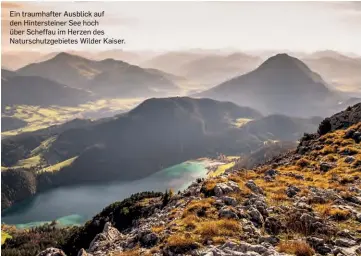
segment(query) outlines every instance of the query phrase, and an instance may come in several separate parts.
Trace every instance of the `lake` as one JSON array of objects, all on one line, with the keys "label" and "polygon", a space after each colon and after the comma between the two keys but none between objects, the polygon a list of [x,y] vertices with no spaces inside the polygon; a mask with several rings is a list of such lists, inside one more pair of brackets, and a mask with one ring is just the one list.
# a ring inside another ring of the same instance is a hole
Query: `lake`
[{"label": "lake", "polygon": [[182,190],[186,188],[196,179],[207,175],[206,165],[201,162],[193,161],[189,161],[164,169],[143,179],[129,182],[116,182],[98,185],[86,185],[56,188],[37,195],[22,202],[16,204],[2,212],[1,222],[8,224],[16,224],[17,227],[24,228],[35,226],[54,220],[58,221],[60,225],[78,225],[83,223],[91,218],[105,207],[116,201],[120,201],[135,193],[145,191],[158,191],[163,192],[167,189],[171,188],[175,191]]}]

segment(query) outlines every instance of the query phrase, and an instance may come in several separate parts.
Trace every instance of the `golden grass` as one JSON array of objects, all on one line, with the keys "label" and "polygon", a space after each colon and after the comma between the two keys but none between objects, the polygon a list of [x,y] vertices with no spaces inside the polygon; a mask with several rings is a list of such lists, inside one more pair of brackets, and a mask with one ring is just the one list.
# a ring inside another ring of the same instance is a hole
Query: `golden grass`
[{"label": "golden grass", "polygon": [[311,256],[315,254],[314,250],[305,242],[303,241],[295,240],[293,241],[281,241],[278,246],[278,251],[282,253],[293,254],[291,255],[302,256]]},{"label": "golden grass", "polygon": [[40,165],[42,160],[40,155],[36,155],[26,159],[23,159],[17,162],[12,168],[29,168],[33,167],[38,166]]},{"label": "golden grass", "polygon": [[173,234],[168,237],[166,244],[171,247],[185,247],[193,245],[195,242],[194,238],[192,236],[185,234]]},{"label": "golden grass", "polygon": [[71,158],[56,164],[48,167],[44,168],[37,173],[50,172],[55,172],[61,170],[61,169],[70,165],[78,158],[76,157],[72,157],[74,158]]},{"label": "golden grass", "polygon": [[217,236],[234,236],[240,234],[241,230],[241,226],[239,222],[235,220],[231,219],[222,219],[218,220],[211,220],[198,223],[197,228],[195,232],[200,235],[205,239],[211,238]]},{"label": "golden grass", "polygon": [[183,213],[183,218],[187,217],[190,214],[199,214],[200,211],[205,212],[209,209],[213,208],[212,204],[216,201],[215,200],[211,198],[204,198],[206,199],[199,200],[195,200],[190,202],[185,209]]}]

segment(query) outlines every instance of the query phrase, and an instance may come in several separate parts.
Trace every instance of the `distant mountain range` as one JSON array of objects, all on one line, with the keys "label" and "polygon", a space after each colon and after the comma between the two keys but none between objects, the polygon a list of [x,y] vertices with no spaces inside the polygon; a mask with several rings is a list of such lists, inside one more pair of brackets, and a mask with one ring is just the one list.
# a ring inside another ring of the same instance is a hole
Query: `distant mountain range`
[{"label": "distant mountain range", "polygon": [[156,57],[142,64],[142,66],[155,68],[185,77],[190,80],[195,81],[205,86],[210,87],[229,79],[237,75],[241,75],[252,70],[255,67],[261,64],[262,59],[258,57],[242,53],[237,52],[230,54],[217,54],[213,53],[209,54],[204,53],[174,52],[170,52]]},{"label": "distant mountain range", "polygon": [[16,71],[2,69],[3,93],[3,101],[2,106],[18,104],[37,105],[72,105],[81,103],[87,100],[105,97],[120,98],[146,97],[176,94],[179,89],[176,83],[184,79],[155,69],[144,69],[137,66],[131,65],[125,62],[112,59],[107,59],[100,61],[96,61],[73,55],[66,53],[60,53],[50,59],[42,62],[30,64]]},{"label": "distant mountain range", "polygon": [[238,104],[255,108],[266,114],[275,113],[297,116],[326,115],[331,109],[331,106],[335,107],[340,98],[338,94],[329,89],[329,85],[323,80],[321,76],[314,72],[298,59],[285,54],[278,54],[266,60],[266,61],[255,70],[244,75],[238,76],[223,83],[202,93],[197,95],[201,97],[208,97],[220,100],[228,100]]},{"label": "distant mountain range", "polygon": [[361,91],[361,57],[352,57],[341,54],[337,52],[331,51],[324,51],[322,52],[317,52],[301,59],[314,70],[322,75],[329,84],[336,88],[340,90],[353,92],[357,91],[359,94]]},{"label": "distant mountain range", "polygon": [[87,91],[70,87],[39,76],[19,76],[18,73],[2,69],[2,103],[1,101],[2,110],[5,106],[18,105],[38,105],[42,106],[55,105],[73,105],[85,102],[92,98],[92,94]]},{"label": "distant mountain range", "polygon": [[[283,140],[295,141],[305,132],[314,132],[317,126],[312,119],[296,119],[284,116],[263,117],[258,111],[247,107],[241,107],[229,102],[222,102],[209,99],[195,99],[183,97],[173,98],[154,98],[146,100],[128,113],[109,118],[96,121],[79,120],[70,125],[68,123],[34,132],[25,133],[4,139],[2,143],[2,165],[10,169],[16,167],[21,160],[39,158],[43,166],[52,166],[73,159],[71,164],[54,173],[43,173],[38,178],[41,189],[70,184],[107,181],[116,179],[121,180],[132,180],[144,177],[169,166],[191,159],[208,156],[214,157],[221,153],[232,155],[236,154],[249,153],[263,146],[266,141]],[[247,124],[239,127],[235,123],[240,119],[250,120]],[[33,172],[43,167],[35,166],[28,171]]]}]

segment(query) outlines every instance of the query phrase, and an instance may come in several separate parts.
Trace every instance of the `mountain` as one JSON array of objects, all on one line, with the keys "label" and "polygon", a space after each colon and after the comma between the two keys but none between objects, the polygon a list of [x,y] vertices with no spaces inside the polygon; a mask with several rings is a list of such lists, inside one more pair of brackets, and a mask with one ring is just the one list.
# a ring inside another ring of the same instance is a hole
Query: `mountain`
[{"label": "mountain", "polygon": [[323,52],[317,52],[302,59],[307,65],[314,70],[322,75],[330,85],[334,86],[333,87],[343,91],[355,92],[360,93],[361,89],[361,58],[352,57],[335,52],[331,51],[325,51]]},{"label": "mountain", "polygon": [[[120,202],[115,202],[105,208],[82,226],[69,229],[58,229],[52,225],[24,232],[14,232],[13,238],[3,245],[2,252],[20,251],[25,248],[34,250],[40,256],[51,252],[60,254],[84,256],[117,255],[121,256],[130,255],[235,255],[276,256],[289,255],[304,256],[337,254],[348,255],[358,255],[361,249],[360,242],[361,203],[360,178],[361,104],[358,104],[324,120],[319,126],[323,133],[306,134],[301,138],[298,148],[282,155],[277,156],[261,165],[245,169],[231,168],[218,176],[195,180],[186,190],[175,193],[171,191],[161,192],[143,192],[135,194]],[[342,126],[333,126],[326,131],[322,128],[327,121],[333,124],[341,119],[345,121]],[[43,247],[38,241],[48,241]],[[37,237],[36,243],[31,237]]]},{"label": "mountain", "polygon": [[252,70],[261,64],[261,58],[254,56],[236,52],[229,55],[210,55],[202,57],[184,64],[180,68],[179,73],[183,76],[192,79],[208,86],[213,86],[220,83],[225,81],[233,77],[244,74]]},{"label": "mountain", "polygon": [[10,117],[1,117],[1,132],[18,129],[26,126],[27,124],[28,123],[18,118]]},{"label": "mountain", "polygon": [[3,68],[11,70],[16,70],[27,65],[31,63],[34,63],[45,60],[47,58],[47,54],[46,53],[42,53],[38,51],[11,51],[3,52],[3,50],[1,54],[2,64],[1,62],[2,68]]},{"label": "mountain", "polygon": [[91,99],[91,94],[86,91],[70,87],[41,77],[33,76],[12,76],[5,78],[2,77],[2,109],[4,106],[19,105],[35,105],[39,106],[60,105],[72,105],[81,103]]},{"label": "mountain", "polygon": [[17,75],[16,72],[9,70],[5,69],[1,69],[1,79],[3,80],[7,80],[9,78],[13,77]]},{"label": "mountain", "polygon": [[170,52],[157,56],[152,59],[145,62],[141,65],[148,68],[153,68],[165,71],[183,77],[207,87],[213,86],[237,75],[240,75],[250,71],[261,63],[261,59],[258,57],[238,52],[234,52],[230,54],[218,52],[188,51],[190,52]]},{"label": "mountain", "polygon": [[146,69],[143,69],[137,66],[130,65],[124,62],[116,61],[112,59],[106,59],[101,62],[106,64],[116,66],[116,68],[110,68],[97,75],[89,82],[88,89],[91,90],[99,95],[106,96],[112,96],[116,95],[124,97],[149,97],[159,95],[166,95],[178,90],[178,88],[172,80],[168,78],[165,73],[157,72],[153,72]]},{"label": "mountain", "polygon": [[191,61],[207,56],[205,53],[195,52],[179,51],[181,52],[168,52],[154,57],[149,60],[148,60],[141,64],[141,67],[158,69],[166,72],[178,75],[181,75],[180,68],[182,66],[186,64]]},{"label": "mountain", "polygon": [[171,81],[165,77],[159,74],[155,74],[148,71],[137,66],[134,66],[122,61],[117,61],[113,59],[106,59],[98,61],[88,59],[78,56],[62,52],[56,55],[55,57],[43,62],[28,65],[18,70],[18,73],[25,76],[39,76],[76,88],[80,88],[92,90],[99,96],[124,97],[138,97],[162,95],[162,90],[168,91],[177,90],[177,86]]},{"label": "mountain", "polygon": [[[17,170],[21,168],[36,174],[38,185],[37,191],[65,185],[88,183],[96,183],[117,180],[129,181],[145,177],[165,168],[188,160],[203,157],[215,157],[220,153],[231,155],[247,154],[263,146],[266,142],[283,139],[295,141],[305,132],[314,132],[317,126],[312,119],[294,120],[290,117],[282,117],[278,129],[272,128],[274,124],[273,118],[263,117],[259,112],[247,107],[241,107],[229,102],[221,102],[209,99],[195,99],[183,97],[173,98],[153,98],[145,101],[129,112],[114,117],[91,122],[64,129],[44,129],[39,131],[26,133],[6,138],[2,142],[2,150],[3,154],[2,165],[7,171]],[[43,172],[44,168],[52,169],[52,166],[63,166],[58,172]],[[239,125],[239,120],[248,120],[246,125]],[[287,125],[289,123],[297,123],[300,127]],[[258,124],[267,128],[256,128]],[[22,164],[32,162],[31,166]],[[12,202],[17,200],[7,200]]]},{"label": "mountain", "polygon": [[277,54],[264,62],[255,70],[244,75],[233,78],[217,86],[197,95],[201,97],[208,97],[220,100],[228,100],[240,104],[255,108],[266,114],[271,113],[276,113],[294,116],[299,116],[324,115],[329,112],[330,106],[336,105],[338,98],[336,94],[330,90],[328,85],[321,77],[306,66],[303,62],[298,59],[285,54]]},{"label": "mountain", "polygon": [[16,71],[21,75],[28,76],[38,76],[42,77],[76,88],[86,88],[89,81],[98,74],[113,67],[114,63],[105,62],[99,61],[94,61],[78,56],[63,52],[58,54],[54,57],[50,59],[43,62],[30,64]]}]

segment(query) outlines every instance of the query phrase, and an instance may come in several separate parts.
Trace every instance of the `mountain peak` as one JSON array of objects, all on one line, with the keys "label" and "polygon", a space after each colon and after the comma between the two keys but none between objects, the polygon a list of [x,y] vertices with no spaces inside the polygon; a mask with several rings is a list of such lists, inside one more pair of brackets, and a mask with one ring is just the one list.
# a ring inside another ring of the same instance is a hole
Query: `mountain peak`
[{"label": "mountain peak", "polygon": [[57,61],[72,60],[78,59],[76,60],[82,59],[86,59],[77,55],[72,54],[65,52],[61,52],[59,53],[49,60],[50,61],[59,60]]},{"label": "mountain peak", "polygon": [[305,71],[311,71],[303,62],[296,58],[291,56],[286,53],[279,53],[269,58],[262,64],[261,64],[260,68],[270,68],[268,67],[275,68],[284,69],[286,70],[298,68],[296,69],[302,69]]}]

